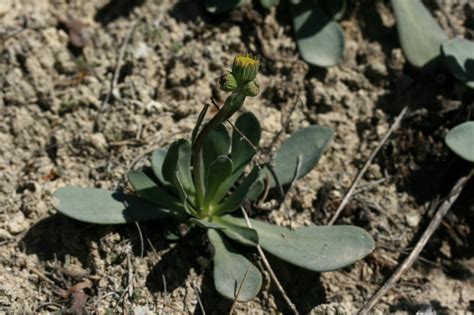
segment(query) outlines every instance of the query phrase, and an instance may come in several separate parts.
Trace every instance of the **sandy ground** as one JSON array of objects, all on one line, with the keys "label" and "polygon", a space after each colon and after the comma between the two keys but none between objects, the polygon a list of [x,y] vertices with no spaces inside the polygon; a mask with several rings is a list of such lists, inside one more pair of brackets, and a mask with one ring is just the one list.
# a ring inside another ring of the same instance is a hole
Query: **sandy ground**
[{"label": "sandy ground", "polygon": [[[419,73],[407,64],[400,49],[390,7],[381,1],[351,2],[342,24],[346,38],[346,51],[341,65],[328,69],[311,68],[300,59],[292,35],[291,23],[285,6],[267,11],[255,4],[218,17],[208,14],[200,1],[173,1],[1,0],[0,5],[0,88],[0,311],[32,313],[73,309],[84,298],[87,312],[139,314],[164,313],[227,313],[232,303],[219,296],[213,287],[210,255],[206,239],[197,231],[191,231],[175,242],[164,239],[165,221],[123,226],[97,226],[76,222],[55,213],[50,196],[57,188],[69,185],[114,188],[125,182],[123,176],[135,158],[142,157],[136,167],[149,164],[147,151],[167,145],[177,138],[189,135],[203,105],[213,97],[220,103],[226,95],[218,90],[217,77],[230,66],[235,53],[250,51],[263,57],[259,80],[263,93],[247,101],[243,110],[254,112],[263,124],[263,152],[271,152],[270,140],[282,130],[281,138],[308,124],[319,124],[333,128],[337,135],[315,170],[296,184],[289,196],[290,211],[278,210],[273,199],[252,211],[252,216],[284,226],[327,224],[357,172],[388,129],[394,117],[405,104],[412,108],[403,124],[372,165],[338,223],[359,225],[369,231],[377,243],[377,249],[363,261],[337,272],[314,274],[271,259],[272,263],[290,297],[302,314],[353,314],[391,274],[417,240],[430,218],[430,202],[447,193],[456,179],[470,167],[450,153],[442,142],[446,130],[463,120],[473,109],[473,95],[459,86],[446,72]],[[411,313],[432,307],[439,313],[462,314],[473,312],[473,197],[464,193],[413,267],[377,306],[375,313]],[[474,30],[474,5],[468,1],[444,1],[442,8],[430,2],[429,7],[448,33],[472,38]],[[265,272],[264,288],[253,302],[236,304],[237,313],[276,314],[290,311]],[[75,48],[68,33],[72,29],[88,40],[82,50]],[[257,254],[248,255],[261,267]],[[474,191],[472,181],[466,190]],[[82,24],[71,26],[71,19]]]}]

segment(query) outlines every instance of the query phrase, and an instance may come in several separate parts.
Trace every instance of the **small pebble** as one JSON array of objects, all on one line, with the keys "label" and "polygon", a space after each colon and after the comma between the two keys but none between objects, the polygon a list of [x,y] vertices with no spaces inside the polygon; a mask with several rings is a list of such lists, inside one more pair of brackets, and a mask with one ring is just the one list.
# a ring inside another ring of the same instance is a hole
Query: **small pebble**
[{"label": "small pebble", "polygon": [[16,212],[10,219],[6,226],[8,231],[12,234],[18,234],[24,231],[28,228],[28,224],[25,219],[23,212]]},{"label": "small pebble", "polygon": [[0,229],[0,241],[4,241],[12,238],[13,236],[7,231],[3,229]]},{"label": "small pebble", "polygon": [[90,136],[90,141],[93,146],[101,153],[107,153],[108,147],[108,145],[104,135],[101,133],[95,133]]},{"label": "small pebble", "polygon": [[420,218],[419,214],[415,213],[410,213],[412,214],[407,214],[405,215],[405,219],[407,223],[410,227],[414,227],[418,226],[419,223],[421,218]]}]

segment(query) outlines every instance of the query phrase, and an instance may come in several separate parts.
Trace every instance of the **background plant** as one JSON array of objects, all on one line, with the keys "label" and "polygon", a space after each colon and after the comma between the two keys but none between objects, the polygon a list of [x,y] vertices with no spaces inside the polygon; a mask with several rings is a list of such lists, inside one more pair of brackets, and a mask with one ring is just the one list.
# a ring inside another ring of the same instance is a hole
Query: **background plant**
[{"label": "background plant", "polygon": [[[397,27],[402,48],[409,62],[416,68],[425,68],[439,66],[444,66],[452,75],[463,83],[466,87],[474,89],[474,42],[461,38],[456,38],[450,39],[443,29],[441,28],[421,1],[403,0],[392,0],[392,4],[397,20]],[[469,161],[474,161],[474,122],[470,121],[458,125],[451,130],[446,136],[445,140],[447,145],[459,156]]]},{"label": "background plant", "polygon": [[[133,193],[92,188],[64,187],[54,193],[56,208],[62,213],[77,220],[100,224],[118,224],[155,219],[167,218],[204,229],[215,251],[213,276],[217,291],[225,297],[241,301],[248,301],[258,294],[262,281],[262,274],[246,257],[235,250],[234,242],[249,247],[259,246],[275,256],[300,267],[319,272],[335,270],[351,264],[369,254],[374,249],[374,242],[368,233],[356,226],[309,226],[294,230],[251,219],[247,221],[240,217],[230,215],[242,206],[245,201],[260,196],[266,177],[271,186],[284,186],[305,175],[314,168],[333,135],[332,131],[325,127],[314,125],[300,130],[285,141],[277,152],[273,172],[263,170],[252,162],[260,141],[261,131],[257,118],[252,113],[243,113],[237,119],[231,135],[223,124],[242,107],[246,97],[258,95],[259,88],[256,77],[259,66],[259,60],[249,55],[240,55],[235,58],[232,70],[223,75],[220,81],[223,89],[231,93],[215,116],[207,122],[203,123],[208,107],[204,107],[189,140],[179,138],[167,148],[153,151],[150,169],[128,171],[127,177],[133,189]],[[268,178],[271,173],[277,174],[273,179]]]},{"label": "background plant", "polygon": [[[294,29],[295,39],[297,43],[300,54],[305,61],[312,65],[322,67],[328,67],[333,66],[339,63],[343,55],[345,44],[344,35],[343,31],[337,22],[342,18],[346,8],[346,0],[290,0],[286,2],[289,7]],[[206,7],[209,12],[218,14],[226,12],[250,2],[246,0],[205,0]],[[260,0],[260,4],[267,9],[281,4],[279,0]]]},{"label": "background plant", "polygon": [[420,0],[391,0],[397,22],[397,28],[402,49],[410,64],[417,68],[425,68],[429,66],[444,65],[450,73],[460,80],[465,83],[467,87],[474,88],[474,42],[461,38],[456,38],[450,39],[446,33],[439,25],[427,9]]},{"label": "background plant", "polygon": [[470,162],[474,162],[474,121],[469,121],[458,125],[448,132],[445,139],[446,143],[451,150],[461,157]]}]

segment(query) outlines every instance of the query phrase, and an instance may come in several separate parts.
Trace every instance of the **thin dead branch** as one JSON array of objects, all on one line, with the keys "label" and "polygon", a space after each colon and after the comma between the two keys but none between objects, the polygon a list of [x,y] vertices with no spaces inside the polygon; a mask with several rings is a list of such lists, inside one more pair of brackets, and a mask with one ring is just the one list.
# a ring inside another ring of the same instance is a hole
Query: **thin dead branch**
[{"label": "thin dead branch", "polygon": [[351,198],[357,185],[380,150],[387,141],[394,131],[398,129],[401,121],[407,112],[409,106],[405,106],[395,120],[388,131],[369,157],[362,168],[357,175],[336,211],[335,213],[327,225],[333,225]]},{"label": "thin dead branch", "polygon": [[247,277],[248,273],[250,269],[250,266],[249,266],[246,271],[241,282],[237,291],[235,295],[234,300],[231,307],[229,311],[229,315],[232,315],[234,311],[235,306],[238,301],[238,298],[242,289],[244,283]]},{"label": "thin dead branch", "polygon": [[144,254],[145,247],[143,234],[140,225],[138,221],[134,223],[136,225],[139,236],[140,242],[140,258],[143,258]]},{"label": "thin dead branch", "polygon": [[[295,315],[299,315],[299,313],[296,307],[286,293],[284,289],[275,274],[269,262],[268,261],[264,252],[260,245],[257,244],[256,248],[265,266],[269,273],[271,278],[282,295],[284,299],[292,311]],[[252,226],[248,216],[247,213],[243,207],[240,207],[245,219],[247,224],[249,228],[252,228]]]},{"label": "thin dead branch", "polygon": [[102,129],[100,122],[101,117],[104,112],[109,104],[110,98],[116,91],[119,76],[121,67],[125,54],[127,48],[130,42],[132,36],[138,26],[140,21],[138,21],[133,24],[125,35],[120,48],[116,66],[111,81],[109,90],[102,102],[99,108],[99,111],[96,117],[94,124],[94,131],[97,132]]},{"label": "thin dead branch", "polygon": [[472,170],[468,175],[463,177],[457,181],[447,198],[441,203],[432,219],[431,219],[430,223],[408,257],[403,262],[389,279],[385,283],[366,303],[358,312],[359,315],[367,315],[378,302],[393,286],[400,278],[405,271],[411,267],[433,234],[441,223],[443,219],[459,196],[464,186],[474,173]]},{"label": "thin dead branch", "polygon": [[196,285],[194,281],[193,280],[192,284],[195,291],[196,291],[197,299],[201,312],[203,315],[207,315],[206,314],[202,301],[200,297],[201,292],[199,288]]}]

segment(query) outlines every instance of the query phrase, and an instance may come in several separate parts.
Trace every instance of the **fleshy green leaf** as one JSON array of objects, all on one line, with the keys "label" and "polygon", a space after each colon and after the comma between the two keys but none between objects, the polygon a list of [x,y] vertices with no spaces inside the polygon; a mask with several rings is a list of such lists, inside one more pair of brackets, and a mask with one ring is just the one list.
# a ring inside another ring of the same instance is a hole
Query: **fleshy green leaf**
[{"label": "fleshy green leaf", "polygon": [[261,135],[261,128],[258,120],[252,113],[248,112],[239,116],[235,124],[236,128],[240,131],[240,133],[234,129],[232,137],[232,143],[231,158],[233,162],[233,174],[226,178],[214,195],[213,202],[216,204],[220,202],[245,171],[247,164],[251,162],[251,160],[255,153],[255,149],[250,145],[249,141],[256,147],[258,147]]},{"label": "fleshy green leaf", "polygon": [[173,212],[177,212],[176,215],[184,215],[184,211],[183,206],[177,198],[171,195],[165,190],[160,187],[150,178],[144,173],[140,171],[132,170],[127,173],[128,180],[138,194],[146,200],[151,202],[161,207],[173,210]]},{"label": "fleshy green leaf", "polygon": [[474,42],[465,39],[459,38],[455,38],[442,43],[442,51],[446,62],[449,69],[455,77],[462,81],[464,81],[469,88],[474,88]]},{"label": "fleshy green leaf", "polygon": [[[296,172],[298,157],[301,156],[299,168],[298,177],[299,179],[311,171],[317,164],[323,152],[333,137],[333,131],[329,128],[316,125],[313,125],[299,130],[293,134],[282,144],[281,148],[277,151],[274,170],[282,186],[290,184]],[[273,186],[275,185],[271,175],[270,178]]]},{"label": "fleshy green leaf", "polygon": [[340,20],[343,16],[345,12],[347,5],[346,0],[319,0],[318,4],[319,3],[323,10],[327,13],[329,17],[336,20]]},{"label": "fleshy green leaf", "polygon": [[249,261],[243,256],[237,253],[220,234],[220,233],[214,230],[208,230],[208,237],[215,251],[215,255],[213,260],[214,264],[214,269],[213,273],[215,286],[218,292],[225,297],[234,300],[244,302],[252,300],[259,292],[262,284],[262,276],[259,270]]},{"label": "fleshy green leaf", "polygon": [[242,170],[239,169],[235,171],[230,175],[232,176],[227,177],[225,181],[221,184],[216,192],[213,197],[212,203],[214,204],[218,204],[227,194],[231,188],[237,181],[241,176],[245,169],[245,167],[241,167]]},{"label": "fleshy green leaf", "polygon": [[214,214],[217,216],[234,211],[236,209],[242,204],[245,199],[252,184],[257,180],[259,173],[258,167],[254,167],[253,169],[236,189],[234,190],[230,196],[225,199],[222,203],[216,206]]},{"label": "fleshy green leaf", "polygon": [[187,140],[179,139],[171,144],[165,157],[162,168],[163,177],[168,182],[172,183],[173,187],[177,188],[181,195],[181,200],[184,202],[186,196],[192,196],[194,192],[194,185],[191,174],[191,145]]},{"label": "fleshy green leaf", "polygon": [[397,22],[397,28],[401,46],[407,59],[413,66],[421,68],[431,62],[435,61],[440,54],[441,43],[447,39],[448,37],[420,0],[391,0]]},{"label": "fleshy green leaf", "polygon": [[[254,147],[258,147],[261,135],[261,128],[258,120],[252,113],[248,112],[239,116],[234,126],[240,131],[240,133],[236,130],[233,131],[231,157],[234,165],[234,169],[239,170],[248,164],[256,152],[255,151]],[[248,142],[250,141],[253,145],[253,146]]]},{"label": "fleshy green leaf", "polygon": [[279,4],[279,0],[260,0],[261,5],[266,8],[269,9],[274,6],[278,5]]},{"label": "fleshy green leaf", "polygon": [[[366,256],[372,252],[375,246],[373,239],[366,231],[358,227],[346,225],[332,226],[316,226],[304,227],[294,230],[250,219],[253,228],[257,231],[259,243],[262,248],[277,257],[297,266],[318,272],[333,271],[347,266],[352,264]],[[244,219],[234,218],[233,223],[247,226]]]},{"label": "fleshy green leaf", "polygon": [[209,106],[210,105],[206,104],[201,111],[199,115],[195,126],[193,129],[191,139],[193,140],[190,142],[194,144],[195,141],[199,132],[199,130],[205,117],[208,110]]},{"label": "fleshy green leaf", "polygon": [[248,1],[246,0],[206,0],[205,3],[206,8],[208,12],[217,14],[226,12],[243,5]]},{"label": "fleshy green leaf", "polygon": [[126,195],[120,192],[104,190],[105,189],[72,187],[63,187],[54,192],[53,197],[53,204],[58,211],[67,216],[80,221],[99,224],[119,224],[163,218],[171,215],[170,210],[164,209],[139,198],[134,196]]},{"label": "fleshy green leaf", "polygon": [[341,60],[345,45],[343,32],[338,23],[330,19],[324,11],[319,6],[315,4],[313,0],[301,0],[292,2],[290,0],[290,9],[293,19],[293,24],[298,47],[302,58],[307,62],[313,65],[323,67],[329,67],[337,64]]},{"label": "fleshy green leaf", "polygon": [[194,223],[200,227],[202,228],[209,229],[224,229],[226,228],[219,224],[218,224],[205,220],[203,220],[195,218],[192,218],[188,220]]},{"label": "fleshy green leaf", "polygon": [[212,163],[220,156],[227,156],[229,152],[231,143],[230,136],[227,130],[223,124],[219,124],[218,126],[209,133],[204,141],[202,150],[205,175],[207,179],[209,172],[209,168]]},{"label": "fleshy green leaf", "polygon": [[445,140],[448,147],[461,157],[471,162],[474,162],[474,121],[470,121],[461,124],[457,126],[450,130],[446,136]]},{"label": "fleshy green leaf", "polygon": [[225,156],[220,156],[210,165],[207,182],[205,201],[205,204],[208,205],[210,201],[212,201],[215,194],[218,189],[223,182],[232,174],[233,166],[232,160]]},{"label": "fleshy green leaf", "polygon": [[258,243],[258,237],[257,233],[254,229],[243,226],[233,221],[233,217],[229,215],[224,216],[212,218],[216,223],[225,228],[220,231],[228,237],[233,240],[243,245],[255,247]]},{"label": "fleshy green leaf", "polygon": [[152,156],[151,162],[152,164],[152,168],[155,175],[161,183],[165,185],[171,184],[164,179],[162,169],[163,165],[167,152],[167,150],[163,149],[158,149],[153,151]]}]

